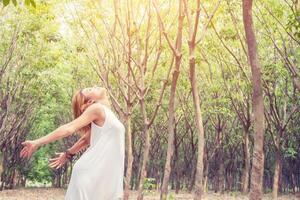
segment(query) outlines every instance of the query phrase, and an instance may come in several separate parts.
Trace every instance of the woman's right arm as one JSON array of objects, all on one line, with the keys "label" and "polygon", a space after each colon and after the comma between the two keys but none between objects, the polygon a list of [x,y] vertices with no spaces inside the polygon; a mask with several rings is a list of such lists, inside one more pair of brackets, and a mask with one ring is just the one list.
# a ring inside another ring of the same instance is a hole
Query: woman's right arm
[{"label": "woman's right arm", "polygon": [[69,153],[74,154],[75,154],[83,149],[85,149],[88,145],[89,147],[90,141],[90,134],[91,134],[90,130],[84,134],[72,147],[68,149]]}]

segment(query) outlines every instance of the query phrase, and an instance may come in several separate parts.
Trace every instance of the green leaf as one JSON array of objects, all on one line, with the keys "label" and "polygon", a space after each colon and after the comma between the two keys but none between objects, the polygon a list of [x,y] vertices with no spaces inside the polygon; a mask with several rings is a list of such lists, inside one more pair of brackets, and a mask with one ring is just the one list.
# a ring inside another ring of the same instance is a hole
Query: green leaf
[{"label": "green leaf", "polygon": [[12,3],[15,5],[13,6],[17,6],[17,1],[16,0],[12,0]]},{"label": "green leaf", "polygon": [[6,6],[9,4],[10,0],[3,0],[3,5]]}]

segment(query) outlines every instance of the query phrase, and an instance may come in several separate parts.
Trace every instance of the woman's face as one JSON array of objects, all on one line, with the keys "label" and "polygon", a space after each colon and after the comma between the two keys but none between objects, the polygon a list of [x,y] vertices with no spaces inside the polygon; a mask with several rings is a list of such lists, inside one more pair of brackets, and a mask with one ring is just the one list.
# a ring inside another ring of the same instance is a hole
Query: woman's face
[{"label": "woman's face", "polygon": [[83,95],[89,98],[89,99],[96,100],[102,100],[100,99],[106,98],[106,89],[102,87],[97,86],[93,86],[93,87],[84,88],[82,91]]}]

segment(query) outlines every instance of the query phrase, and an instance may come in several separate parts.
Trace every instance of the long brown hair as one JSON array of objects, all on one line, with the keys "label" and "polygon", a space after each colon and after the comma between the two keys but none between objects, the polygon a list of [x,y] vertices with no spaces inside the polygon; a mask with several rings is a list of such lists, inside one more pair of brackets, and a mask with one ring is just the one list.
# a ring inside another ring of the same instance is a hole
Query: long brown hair
[{"label": "long brown hair", "polygon": [[[85,108],[82,109],[82,105],[86,104],[86,103],[91,99],[87,97],[82,93],[82,89],[80,89],[75,92],[72,98],[72,107],[74,119],[78,118],[83,112],[84,112]],[[89,131],[91,127],[90,128],[90,124],[87,125],[76,131],[81,135],[82,135]]]}]

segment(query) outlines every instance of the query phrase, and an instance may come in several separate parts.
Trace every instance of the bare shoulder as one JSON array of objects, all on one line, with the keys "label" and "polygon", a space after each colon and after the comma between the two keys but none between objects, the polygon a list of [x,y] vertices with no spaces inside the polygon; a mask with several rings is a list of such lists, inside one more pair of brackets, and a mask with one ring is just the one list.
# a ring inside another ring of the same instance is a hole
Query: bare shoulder
[{"label": "bare shoulder", "polygon": [[92,104],[86,109],[88,110],[94,114],[98,117],[100,118],[104,118],[105,116],[104,105],[100,103],[96,103],[98,102]]}]

